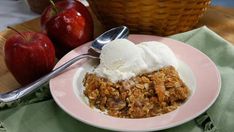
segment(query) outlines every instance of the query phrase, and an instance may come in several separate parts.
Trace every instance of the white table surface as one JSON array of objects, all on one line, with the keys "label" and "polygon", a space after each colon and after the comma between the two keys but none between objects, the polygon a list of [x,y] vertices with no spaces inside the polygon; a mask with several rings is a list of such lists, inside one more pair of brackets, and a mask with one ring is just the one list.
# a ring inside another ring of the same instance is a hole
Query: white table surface
[{"label": "white table surface", "polygon": [[6,28],[6,26],[15,24],[23,22],[27,20],[29,20],[39,16],[39,15],[31,11],[24,0],[0,0],[0,31]]}]

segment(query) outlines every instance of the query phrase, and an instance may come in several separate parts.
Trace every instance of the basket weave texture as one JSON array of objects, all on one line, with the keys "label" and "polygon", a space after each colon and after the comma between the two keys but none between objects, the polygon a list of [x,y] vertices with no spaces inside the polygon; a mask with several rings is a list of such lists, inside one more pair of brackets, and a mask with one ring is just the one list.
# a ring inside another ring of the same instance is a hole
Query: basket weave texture
[{"label": "basket weave texture", "polygon": [[177,33],[186,31],[191,29],[194,27],[209,5],[212,0],[88,0],[91,8],[102,24],[108,28],[121,25],[127,25],[130,29],[131,33],[139,33],[154,34],[164,36],[171,35]]}]

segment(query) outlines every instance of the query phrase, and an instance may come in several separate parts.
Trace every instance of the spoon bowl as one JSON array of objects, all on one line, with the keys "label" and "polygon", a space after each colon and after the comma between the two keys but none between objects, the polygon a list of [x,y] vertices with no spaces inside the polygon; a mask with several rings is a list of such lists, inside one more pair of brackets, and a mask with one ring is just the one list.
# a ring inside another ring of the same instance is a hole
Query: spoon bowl
[{"label": "spoon bowl", "polygon": [[21,98],[25,96],[39,88],[40,88],[40,86],[44,84],[48,81],[61,73],[67,68],[79,60],[85,58],[93,58],[98,59],[101,52],[101,50],[103,46],[111,41],[116,39],[127,38],[129,34],[129,31],[127,27],[125,26],[121,26],[119,27],[113,28],[105,32],[95,39],[92,44],[90,48],[92,51],[85,54],[82,54],[70,60],[59,67],[55,69],[46,75],[31,83],[25,86],[9,92],[0,94],[0,102],[11,102]]},{"label": "spoon bowl", "polygon": [[111,41],[115,40],[116,39],[127,38],[129,34],[129,29],[125,26],[118,26],[120,27],[113,28],[102,34],[94,40],[91,47],[95,52],[100,53],[103,46]]}]

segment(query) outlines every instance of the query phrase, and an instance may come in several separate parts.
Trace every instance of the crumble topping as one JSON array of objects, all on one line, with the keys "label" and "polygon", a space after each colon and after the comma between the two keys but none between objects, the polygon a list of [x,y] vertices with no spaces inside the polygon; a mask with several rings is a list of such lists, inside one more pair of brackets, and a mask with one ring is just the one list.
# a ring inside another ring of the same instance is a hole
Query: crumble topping
[{"label": "crumble topping", "polygon": [[183,103],[186,101],[190,93],[188,88],[180,78],[177,72],[173,66],[168,66],[153,72],[140,75],[133,77],[128,80],[124,80],[114,83],[107,79],[96,75],[92,73],[87,73],[83,81],[85,88],[84,94],[89,99],[90,107],[95,107],[103,111],[107,111],[108,114],[112,116],[124,118],[143,118],[156,116],[167,113],[176,109]]}]

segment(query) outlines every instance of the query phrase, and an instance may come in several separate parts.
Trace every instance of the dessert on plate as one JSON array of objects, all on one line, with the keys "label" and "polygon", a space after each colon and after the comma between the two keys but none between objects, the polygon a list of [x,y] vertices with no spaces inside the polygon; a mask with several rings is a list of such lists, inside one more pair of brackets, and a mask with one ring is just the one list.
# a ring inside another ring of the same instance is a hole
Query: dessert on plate
[{"label": "dessert on plate", "polygon": [[143,42],[139,44],[135,44],[127,39],[119,39],[111,42],[104,46],[101,52],[100,59],[100,64],[92,72],[86,73],[84,80],[83,80],[85,88],[84,93],[88,99],[91,107],[95,107],[112,116],[124,118],[143,118],[156,116],[167,113],[176,109],[187,100],[190,93],[189,89],[181,79],[176,69],[178,68],[178,62],[176,57],[170,48],[164,44],[156,41]]}]

